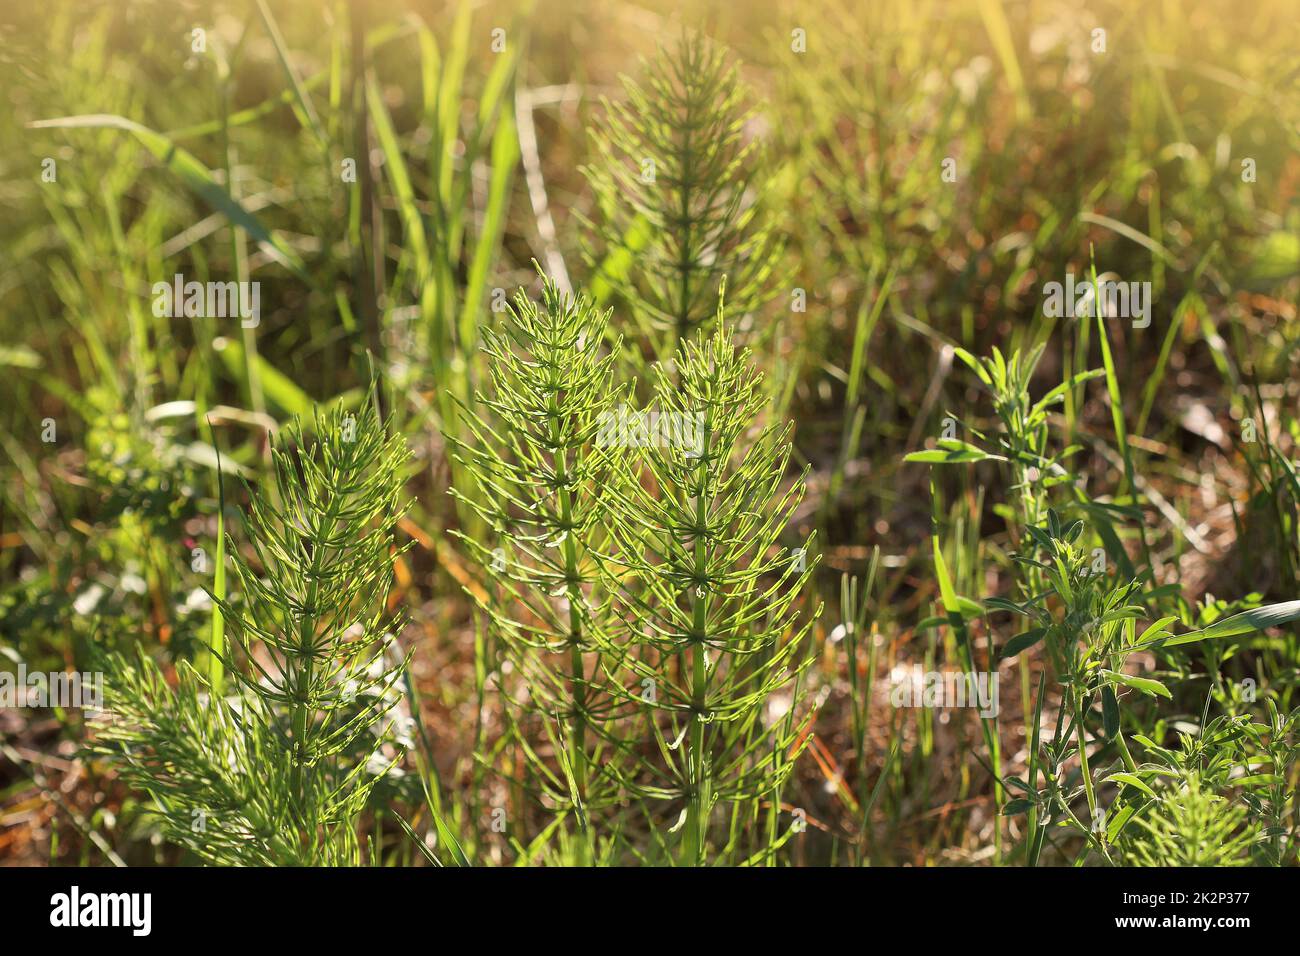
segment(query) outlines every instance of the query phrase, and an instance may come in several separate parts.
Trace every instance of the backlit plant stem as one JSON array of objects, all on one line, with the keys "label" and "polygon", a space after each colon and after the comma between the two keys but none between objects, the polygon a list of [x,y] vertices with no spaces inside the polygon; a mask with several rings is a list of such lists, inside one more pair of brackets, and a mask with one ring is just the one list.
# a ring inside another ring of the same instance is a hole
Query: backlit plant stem
[{"label": "backlit plant stem", "polygon": [[1097,804],[1087,756],[1082,702],[1077,695],[1072,695],[1072,705],[1081,772],[1090,813],[1090,822],[1096,823],[1097,815]]},{"label": "backlit plant stem", "polygon": [[[573,700],[570,722],[570,750],[575,789],[579,800],[585,800],[587,787],[586,724],[586,684],[581,643],[582,627],[580,604],[584,599],[579,583],[578,555],[573,532],[572,496],[568,487],[567,452],[556,448],[556,480],[559,487],[560,519],[565,532],[563,546],[569,627],[571,688]],[[579,809],[581,836],[579,843],[579,865],[589,865],[591,861],[591,839],[584,809]],[[557,399],[552,395],[553,406]]]},{"label": "backlit plant stem", "polygon": [[704,862],[710,794],[708,764],[705,743],[705,716],[707,685],[707,626],[709,599],[707,590],[708,570],[705,535],[707,518],[706,497],[709,482],[708,451],[711,435],[706,421],[698,470],[699,482],[695,490],[695,521],[693,551],[694,590],[692,596],[693,629],[692,666],[692,695],[689,763],[691,774],[691,785],[687,826],[687,860],[693,865],[700,865]]}]

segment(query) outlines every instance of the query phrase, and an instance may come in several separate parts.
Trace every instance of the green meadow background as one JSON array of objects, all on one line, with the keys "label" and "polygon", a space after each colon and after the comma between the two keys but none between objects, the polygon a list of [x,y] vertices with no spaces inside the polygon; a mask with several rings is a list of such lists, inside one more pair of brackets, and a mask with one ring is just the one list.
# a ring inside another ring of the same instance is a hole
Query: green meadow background
[{"label": "green meadow background", "polygon": [[[483,385],[482,332],[501,323],[497,290],[537,289],[534,261],[613,310],[613,327],[633,341],[641,333],[608,270],[637,270],[636,235],[600,242],[589,224],[603,213],[581,168],[602,162],[590,136],[630,75],[689,30],[711,37],[741,69],[761,201],[784,245],[780,275],[735,322],[766,373],[767,419],[794,422],[791,475],[808,466],[808,495],[787,535],[793,544],[817,532],[822,559],[807,609],[823,600],[802,724],[810,738],[781,801],[806,813],[808,831],[782,848],[782,863],[956,865],[1012,862],[1021,820],[1003,813],[984,728],[972,711],[892,708],[889,689],[913,670],[965,669],[967,649],[941,627],[932,528],[957,593],[979,597],[1006,593],[1014,570],[1006,509],[1018,492],[994,465],[932,471],[902,458],[936,443],[948,418],[991,428],[993,416],[975,375],[955,356],[1046,347],[1029,387],[1037,395],[1104,358],[1096,326],[1043,314],[1043,285],[1089,274],[1151,285],[1152,324],[1107,321],[1109,380],[1079,388],[1051,422],[1091,498],[1137,513],[1119,546],[1144,563],[1185,627],[1258,602],[1295,600],[1300,573],[1300,487],[1295,478],[1300,320],[1300,66],[1293,4],[881,0],[868,3],[455,2],[254,0],[50,1],[0,10],[0,649],[6,667],[85,670],[90,647],[143,648],[167,667],[202,656],[212,617],[207,597],[220,513],[216,461],[256,485],[268,475],[267,435],[316,404],[359,404],[373,367],[414,456],[391,605],[407,608],[414,692],[443,806],[475,861],[499,865],[542,859],[482,824],[493,806],[508,805],[515,829],[536,837],[542,818],[513,789],[527,773],[487,679],[496,661],[464,590],[483,586],[484,572],[448,532],[472,528],[472,515],[446,492],[456,479],[446,437],[461,437],[454,403]],[[147,803],[96,761],[77,757],[88,730],[79,711],[0,712],[0,861],[19,864],[184,862],[183,854],[153,838]],[[1147,661],[1173,690],[1171,700],[1139,700],[1125,718],[1157,744],[1198,725],[1208,707],[1250,710],[1233,687],[1249,675],[1283,713],[1297,706],[1300,633],[1291,625],[1207,651]],[[151,287],[180,273],[190,280],[260,282],[260,323],[154,315]],[[1041,656],[1004,662],[997,750],[1004,774],[1025,773]],[[370,824],[388,864],[421,859],[383,807],[420,804],[419,770],[411,759],[378,790]],[[967,635],[980,662],[1011,635],[985,616]],[[241,489],[226,485],[228,511],[245,503]]]}]

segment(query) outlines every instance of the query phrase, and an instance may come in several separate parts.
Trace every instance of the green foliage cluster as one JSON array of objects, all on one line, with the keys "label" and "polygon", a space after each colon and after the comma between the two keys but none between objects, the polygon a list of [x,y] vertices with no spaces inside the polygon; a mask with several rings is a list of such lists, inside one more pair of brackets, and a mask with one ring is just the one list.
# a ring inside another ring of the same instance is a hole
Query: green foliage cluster
[{"label": "green foliage cluster", "polygon": [[125,780],[153,798],[167,837],[213,863],[232,865],[355,865],[361,861],[357,823],[371,789],[400,755],[391,712],[401,696],[394,690],[406,667],[386,604],[392,574],[393,526],[404,507],[399,498],[407,451],[375,415],[359,418],[336,408],[314,421],[315,441],[306,447],[300,430],[283,435],[274,451],[275,490],[253,494],[245,525],[251,558],[231,542],[230,553],[239,602],[213,594],[229,642],[210,647],[215,663],[206,675],[182,662],[174,690],[148,656],[108,658],[110,724],[97,739],[97,752],[117,759]]},{"label": "green foliage cluster", "polygon": [[[1215,723],[1204,723],[1197,741],[1184,735],[1185,760],[1136,762],[1125,736],[1134,737],[1160,757],[1172,754],[1143,735],[1131,694],[1172,701],[1173,693],[1161,680],[1138,673],[1133,660],[1141,651],[1166,663],[1188,645],[1249,635],[1300,619],[1300,600],[1260,606],[1251,597],[1227,606],[1238,613],[1199,623],[1177,612],[1178,589],[1158,586],[1149,565],[1135,570],[1119,536],[1135,509],[1115,508],[1088,495],[1067,467],[1076,445],[1054,453],[1049,447],[1048,409],[1068,401],[1071,389],[1091,379],[1104,378],[1113,396],[1118,391],[1107,348],[1105,368],[1075,375],[1033,401],[1029,382],[1042,354],[1042,348],[978,359],[963,351],[958,353],[989,393],[1000,429],[986,433],[970,428],[982,446],[956,438],[942,439],[935,450],[909,454],[909,460],[930,465],[996,463],[1011,473],[1006,487],[1017,496],[1003,512],[1020,538],[1013,559],[1021,601],[993,596],[981,604],[947,589],[943,595],[949,623],[968,641],[970,620],[1008,611],[1027,627],[1001,645],[989,666],[995,674],[1000,660],[1021,656],[1041,643],[1045,653],[1034,702],[1033,735],[1027,775],[1002,777],[1004,814],[1028,816],[1021,858],[1036,865],[1048,844],[1063,852],[1055,831],[1064,826],[1083,839],[1077,858],[1151,865],[1240,865],[1247,857],[1268,858],[1268,845],[1261,835],[1270,822],[1289,837],[1295,825],[1279,821],[1275,788],[1287,778],[1291,760],[1269,754],[1270,740],[1289,755],[1295,713],[1284,723],[1275,718],[1273,726],[1251,727],[1249,719],[1232,720],[1238,701],[1220,700],[1229,711]],[[1051,740],[1039,740],[1048,675],[1057,685],[1058,711]],[[1122,419],[1115,419],[1122,455],[1129,456]],[[940,576],[947,576],[937,536],[934,556]],[[1178,635],[1172,629],[1180,621],[1201,625]],[[1101,794],[1103,783],[1118,789],[1108,803]],[[1087,808],[1086,819],[1074,807],[1081,795]],[[1182,839],[1200,825],[1205,838]],[[1171,773],[1181,782],[1176,787],[1161,784]]]},{"label": "green foliage cluster", "polygon": [[[558,761],[546,761],[532,749],[547,807],[577,818],[580,863],[595,853],[594,830],[621,832],[621,826],[590,823],[602,810],[640,800],[650,822],[662,816],[651,805],[672,800],[686,831],[672,858],[692,864],[706,862],[710,817],[718,803],[751,812],[766,795],[777,799],[800,746],[793,725],[814,613],[800,622],[798,597],[818,562],[805,545],[791,556],[779,543],[802,494],[802,480],[782,490],[790,450],[789,427],[754,428],[766,400],[749,354],[737,350],[723,320],[679,349],[671,371],[658,367],[655,402],[644,411],[627,409],[634,388],[613,383],[614,352],[604,352],[608,317],[584,297],[566,296],[548,279],[539,305],[519,293],[503,329],[486,339],[492,388],[468,414],[476,444],[458,446],[457,457],[476,487],[457,492],[492,529],[486,540],[460,536],[499,586],[497,593],[475,597],[522,679],[527,707],[551,739]],[[771,720],[767,707],[785,693],[787,714]],[[777,812],[772,810],[768,837],[778,840]]]},{"label": "green foliage cluster", "polygon": [[[598,160],[583,169],[595,195],[598,217],[589,226],[588,260],[631,306],[631,313],[658,357],[669,358],[681,344],[715,319],[722,280],[731,285],[730,312],[743,317],[757,310],[775,294],[782,277],[782,245],[773,214],[766,203],[768,173],[758,141],[745,127],[756,115],[745,104],[747,90],[724,48],[692,32],[647,64],[641,81],[624,77],[625,100],[605,103],[605,120],[593,131],[593,149]],[[627,256],[602,268],[600,257],[619,250]]]}]

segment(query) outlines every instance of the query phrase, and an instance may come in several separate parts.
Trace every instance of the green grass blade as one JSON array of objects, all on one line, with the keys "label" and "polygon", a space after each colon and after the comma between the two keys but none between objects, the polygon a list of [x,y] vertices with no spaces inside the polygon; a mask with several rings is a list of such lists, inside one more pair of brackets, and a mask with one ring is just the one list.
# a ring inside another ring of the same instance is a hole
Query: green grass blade
[{"label": "green grass blade", "polygon": [[88,114],[38,121],[28,124],[29,128],[47,129],[110,128],[130,132],[153,155],[214,210],[224,215],[233,224],[243,229],[254,239],[265,254],[314,287],[314,280],[299,257],[284,242],[238,202],[232,199],[225,188],[217,182],[211,171],[193,155],[163,135],[125,117],[109,114]]},{"label": "green grass blade", "polygon": [[274,18],[263,0],[256,0],[258,11],[270,36],[280,62],[293,91],[297,114],[300,122],[311,128],[323,152],[328,152],[329,142],[313,104],[297,75],[289,59],[288,51],[282,35]]}]

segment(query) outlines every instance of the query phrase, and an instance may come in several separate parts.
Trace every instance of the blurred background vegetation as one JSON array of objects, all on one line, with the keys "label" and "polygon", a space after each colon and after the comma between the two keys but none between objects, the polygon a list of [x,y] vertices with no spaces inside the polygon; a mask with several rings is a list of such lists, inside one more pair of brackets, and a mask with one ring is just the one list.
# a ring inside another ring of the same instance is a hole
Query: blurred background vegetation
[{"label": "blurred background vegetation", "polygon": [[[821,617],[806,729],[813,737],[785,799],[807,812],[809,832],[787,850],[791,862],[966,863],[990,860],[1001,826],[977,720],[963,713],[891,709],[888,682],[897,668],[961,666],[951,639],[917,626],[934,612],[929,472],[900,459],[940,435],[945,417],[981,421],[978,382],[953,356],[1048,342],[1035,388],[1101,363],[1086,324],[1043,316],[1042,285],[1089,272],[1152,284],[1151,327],[1111,322],[1111,342],[1138,472],[1127,490],[1105,390],[1086,390],[1067,421],[1091,495],[1139,504],[1156,579],[1180,588],[1187,623],[1218,595],[1294,599],[1300,567],[1296,459],[1300,266],[1300,72],[1291,4],[884,0],[862,3],[369,0],[363,3],[289,0],[52,1],[5,6],[0,23],[0,653],[33,669],[84,669],[89,645],[143,646],[166,662],[203,655],[218,518],[217,462],[255,483],[266,473],[268,434],[314,403],[359,403],[373,360],[415,457],[393,604],[411,608],[412,693],[446,810],[482,862],[542,859],[482,825],[488,807],[507,806],[523,834],[538,828],[515,789],[524,773],[487,677],[498,660],[461,590],[483,581],[446,532],[472,528],[474,514],[445,493],[456,478],[443,436],[459,436],[455,403],[482,383],[481,331],[499,320],[497,291],[538,284],[532,262],[614,309],[614,329],[656,354],[626,287],[647,237],[607,208],[618,187],[592,187],[582,167],[605,162],[595,132],[659,48],[698,30],[740,68],[745,203],[760,203],[780,248],[763,290],[729,280],[735,320],[768,372],[772,419],[793,418],[796,464],[812,471],[790,542],[819,533]],[[76,757],[84,730],[79,712],[0,712],[0,858],[12,863],[179,861],[153,834],[146,807],[104,768]],[[938,512],[961,593],[999,594],[1009,566],[996,472],[979,468],[943,475]],[[188,279],[261,282],[261,324],[245,330],[236,319],[155,317],[149,287],[179,272]],[[1193,656],[1160,664],[1180,671],[1174,718],[1195,722],[1233,664]],[[1292,707],[1298,644],[1292,635],[1243,641]],[[1028,744],[1022,700],[1003,694],[1003,762],[1023,765]],[[390,863],[419,857],[381,811],[372,823]],[[420,803],[416,773],[397,773],[375,800]],[[985,654],[995,636],[977,624],[972,639]]]}]

